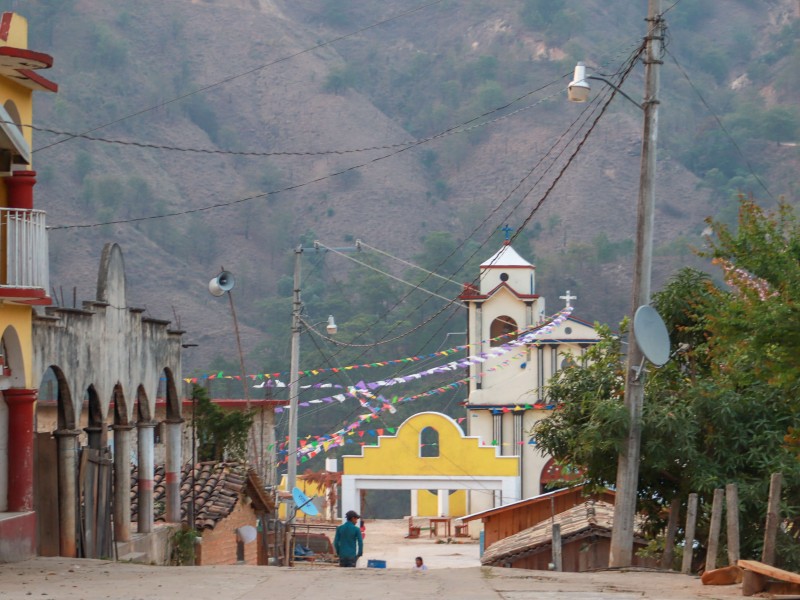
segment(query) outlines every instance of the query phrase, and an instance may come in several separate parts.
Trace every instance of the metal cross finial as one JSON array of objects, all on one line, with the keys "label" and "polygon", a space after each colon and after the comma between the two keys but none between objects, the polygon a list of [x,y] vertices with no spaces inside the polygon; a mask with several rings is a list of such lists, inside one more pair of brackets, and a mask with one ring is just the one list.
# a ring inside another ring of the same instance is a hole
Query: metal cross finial
[{"label": "metal cross finial", "polygon": [[570,290],[567,290],[565,295],[564,296],[560,296],[559,298],[565,300],[566,304],[566,307],[571,307],[571,300],[574,300],[578,298],[575,296],[571,296],[570,294]]},{"label": "metal cross finial", "polygon": [[500,229],[505,232],[505,240],[509,241],[511,236],[511,232],[514,230],[507,224],[505,226]]}]

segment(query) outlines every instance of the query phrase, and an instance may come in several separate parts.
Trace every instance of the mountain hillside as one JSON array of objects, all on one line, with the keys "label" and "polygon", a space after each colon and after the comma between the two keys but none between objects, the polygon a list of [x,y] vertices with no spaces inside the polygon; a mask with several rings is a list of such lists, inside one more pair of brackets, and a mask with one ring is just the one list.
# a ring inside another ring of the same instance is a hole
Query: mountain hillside
[{"label": "mountain hillside", "polygon": [[[134,4],[75,0],[31,2],[0,2],[30,19],[30,48],[55,56],[49,76],[60,84],[59,94],[36,97],[35,126],[59,132],[86,133],[103,141],[35,131],[36,205],[48,211],[53,285],[60,304],[93,297],[101,245],[117,240],[125,255],[131,304],[146,307],[151,316],[176,320],[198,346],[185,354],[185,372],[237,365],[228,302],[209,296],[206,283],[223,267],[236,275],[235,301],[250,371],[287,369],[291,249],[318,240],[329,246],[352,246],[358,238],[394,256],[423,265],[460,283],[474,278],[478,263],[493,254],[503,239],[499,226],[524,227],[514,247],[537,264],[539,288],[555,311],[566,288],[577,296],[576,315],[615,324],[628,311],[642,113],[618,96],[591,130],[586,105],[567,104],[564,91],[576,60],[613,76],[643,39],[646,2],[520,0],[487,3],[476,0],[431,2],[355,0],[142,0]],[[737,1],[718,6],[696,0],[683,0],[666,13],[669,31],[662,75],[661,120],[658,161],[655,290],[677,267],[696,261],[690,248],[701,245],[705,216],[734,219],[737,193],[753,194],[767,203],[797,200],[800,58],[797,46],[798,6],[794,0]],[[304,259],[304,295],[309,319],[320,319],[335,310],[341,329],[363,344],[379,337],[366,323],[383,317],[406,292],[404,286],[336,256],[328,256],[322,272],[311,257]],[[404,344],[373,349],[371,361],[440,346],[444,333],[463,327],[457,315],[451,326],[435,320],[429,332]],[[360,258],[395,276],[407,278],[407,265],[365,251]],[[417,327],[441,305],[420,307],[403,301],[405,329]],[[639,64],[623,87],[635,100],[642,97],[642,69]],[[449,285],[438,292],[451,298],[459,289]],[[606,94],[598,81],[593,95]]]}]

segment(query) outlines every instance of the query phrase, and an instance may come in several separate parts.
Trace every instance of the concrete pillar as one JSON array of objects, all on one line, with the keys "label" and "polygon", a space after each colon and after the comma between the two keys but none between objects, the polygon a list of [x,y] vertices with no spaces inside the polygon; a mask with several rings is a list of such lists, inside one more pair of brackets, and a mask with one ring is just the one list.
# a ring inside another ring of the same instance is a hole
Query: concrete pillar
[{"label": "concrete pillar", "polygon": [[135,426],[131,424],[117,425],[113,425],[114,437],[114,533],[116,542],[126,542],[131,540],[131,501],[130,497],[131,483],[131,437],[130,432]]},{"label": "concrete pillar", "polygon": [[439,489],[441,490],[437,490],[437,508],[438,516],[445,517],[450,515],[449,500],[449,490]]},{"label": "concrete pillar", "polygon": [[59,556],[70,557],[77,557],[77,553],[78,485],[78,438],[81,430],[60,429],[52,432],[57,441],[58,463],[59,548]]},{"label": "concrete pillar", "polygon": [[38,390],[13,388],[2,392],[8,408],[8,512],[24,512],[33,510],[33,464],[34,452],[33,437],[34,407]]},{"label": "concrete pillar", "polygon": [[342,477],[341,488],[341,499],[340,506],[342,514],[342,518],[344,518],[344,513],[350,510],[353,510],[360,514],[360,495],[358,490],[356,487],[356,481],[354,477],[345,475]]},{"label": "concrete pillar", "polygon": [[151,533],[153,526],[154,519],[153,508],[154,450],[154,429],[156,425],[154,422],[140,422],[136,424],[138,432],[138,533]]},{"label": "concrete pillar", "polygon": [[16,171],[10,176],[2,178],[6,184],[8,208],[25,209],[31,210],[34,207],[33,196],[33,188],[36,183],[36,171]]},{"label": "concrete pillar", "polygon": [[166,461],[166,521],[172,523],[181,523],[181,499],[180,495],[182,455],[182,427],[183,419],[165,419],[167,452]]}]

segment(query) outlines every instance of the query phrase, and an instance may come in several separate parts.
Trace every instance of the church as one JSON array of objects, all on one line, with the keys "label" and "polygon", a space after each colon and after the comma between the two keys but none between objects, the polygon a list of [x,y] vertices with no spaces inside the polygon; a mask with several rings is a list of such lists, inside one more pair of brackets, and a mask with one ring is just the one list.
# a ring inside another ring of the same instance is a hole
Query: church
[{"label": "church", "polygon": [[548,403],[546,385],[570,361],[580,361],[587,349],[600,340],[592,325],[573,316],[573,301],[578,299],[568,291],[560,298],[565,304],[548,313],[544,298],[536,292],[535,266],[522,257],[507,239],[496,253],[480,265],[480,276],[478,284],[466,284],[459,298],[468,310],[468,341],[472,353],[482,359],[471,364],[466,426],[467,435],[479,438],[481,444],[497,446],[499,456],[518,456],[521,498],[505,498],[499,490],[469,491],[467,513],[473,513],[541,494],[548,483],[561,477],[551,458],[540,453],[530,432],[536,422],[547,417],[554,407]]}]

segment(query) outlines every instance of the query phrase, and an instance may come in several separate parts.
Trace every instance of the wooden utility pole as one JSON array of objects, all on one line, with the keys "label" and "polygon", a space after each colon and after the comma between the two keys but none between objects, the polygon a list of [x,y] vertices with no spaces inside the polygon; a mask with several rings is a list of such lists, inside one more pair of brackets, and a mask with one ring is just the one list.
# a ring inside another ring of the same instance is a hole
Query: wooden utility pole
[{"label": "wooden utility pole", "polygon": [[695,493],[691,493],[688,498],[687,507],[687,517],[685,531],[684,547],[681,572],[684,574],[690,574],[693,556],[693,550],[695,538],[695,533],[698,505],[698,495]]},{"label": "wooden utility pole", "polygon": [[718,550],[722,518],[723,504],[725,491],[722,487],[714,490],[714,492],[707,550],[705,570],[707,572],[715,569]]},{"label": "wooden utility pole", "polygon": [[771,477],[770,484],[769,497],[764,539],[761,562],[768,565],[774,565],[776,545],[777,530],[780,519],[780,501],[782,482],[782,473],[773,473]]},{"label": "wooden utility pole", "polygon": [[671,502],[666,535],[664,551],[661,562],[661,568],[672,570],[672,566],[674,555],[674,547],[680,509],[680,498],[674,498]]},{"label": "wooden utility pole", "polygon": [[739,513],[738,490],[736,483],[726,485],[726,509],[728,561],[729,565],[736,565],[740,557],[739,530]]},{"label": "wooden utility pole", "polygon": [[555,571],[560,572],[563,570],[562,553],[562,540],[560,528],[560,524],[552,524],[552,560]]},{"label": "wooden utility pole", "polygon": [[[660,0],[648,0],[645,70],[645,94],[642,106],[644,114],[639,191],[637,209],[636,256],[634,267],[631,315],[642,305],[649,303],[651,278],[655,196],[656,150],[658,127],[658,111],[659,71],[663,33],[663,23]],[[636,341],[636,332],[631,321],[626,369],[625,404],[630,416],[630,426],[626,442],[623,446],[618,459],[613,529],[610,544],[609,567],[626,567],[632,564],[633,542],[641,442],[642,415],[644,394],[644,377],[639,368],[643,363],[643,354]]]}]

